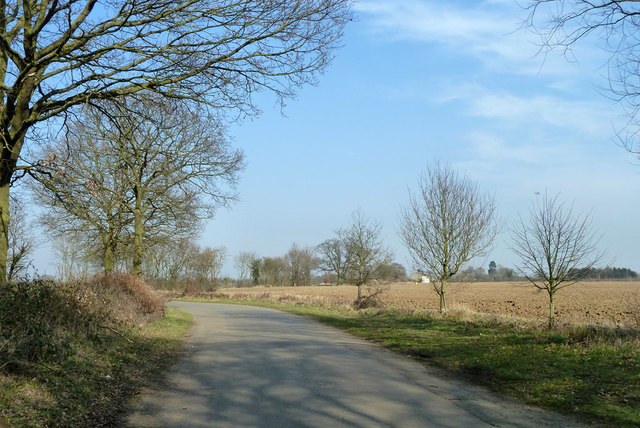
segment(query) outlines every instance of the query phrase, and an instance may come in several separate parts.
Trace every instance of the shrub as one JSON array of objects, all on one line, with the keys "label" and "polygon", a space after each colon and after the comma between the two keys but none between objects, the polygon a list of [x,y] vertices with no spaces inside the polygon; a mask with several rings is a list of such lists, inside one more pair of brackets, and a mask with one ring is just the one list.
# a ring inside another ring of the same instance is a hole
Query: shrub
[{"label": "shrub", "polygon": [[14,282],[0,286],[0,369],[8,366],[17,367],[32,363],[60,360],[73,353],[73,344],[83,340],[101,340],[108,331],[123,334],[125,328],[143,324],[159,317],[164,314],[164,303],[158,299],[144,282],[135,277],[123,274],[94,277],[91,281],[64,284],[41,280]]},{"label": "shrub", "polygon": [[70,343],[74,337],[95,338],[98,333],[100,320],[97,314],[84,310],[84,304],[72,290],[50,281],[37,280],[9,283],[0,288],[0,366],[26,361],[33,362],[66,357],[72,351]]},{"label": "shrub", "polygon": [[357,310],[361,309],[376,308],[381,309],[386,306],[379,296],[384,292],[384,289],[380,287],[376,288],[370,287],[366,287],[364,292],[360,300],[356,300],[352,303],[352,307]]},{"label": "shrub", "polygon": [[112,273],[114,274],[96,276],[85,284],[81,283],[78,285],[83,286],[96,296],[96,303],[101,307],[95,308],[95,312],[102,312],[107,314],[112,322],[121,323],[127,326],[139,325],[153,320],[163,315],[165,306],[163,301],[155,295],[151,288],[142,280],[134,276],[124,273]]}]

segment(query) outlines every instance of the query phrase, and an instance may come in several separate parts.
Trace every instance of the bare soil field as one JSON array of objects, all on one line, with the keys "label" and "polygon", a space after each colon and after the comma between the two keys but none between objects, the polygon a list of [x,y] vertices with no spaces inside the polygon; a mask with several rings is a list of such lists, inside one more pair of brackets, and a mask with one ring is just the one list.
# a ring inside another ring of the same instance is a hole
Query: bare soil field
[{"label": "bare soil field", "polygon": [[[556,295],[556,321],[563,323],[595,323],[599,324],[640,326],[640,282],[601,281],[603,282],[583,282],[558,291]],[[465,309],[477,312],[533,319],[545,320],[548,315],[548,293],[538,290],[524,282],[479,282],[481,283],[451,284],[448,296],[448,307],[452,309]],[[225,296],[241,298],[254,297],[274,301],[328,305],[350,305],[358,295],[356,286],[342,285],[337,286],[283,287],[266,287],[221,289],[215,293],[219,298]],[[395,283],[371,287],[374,289],[382,288],[380,298],[387,307],[410,309],[438,309],[439,299],[431,284]]]}]

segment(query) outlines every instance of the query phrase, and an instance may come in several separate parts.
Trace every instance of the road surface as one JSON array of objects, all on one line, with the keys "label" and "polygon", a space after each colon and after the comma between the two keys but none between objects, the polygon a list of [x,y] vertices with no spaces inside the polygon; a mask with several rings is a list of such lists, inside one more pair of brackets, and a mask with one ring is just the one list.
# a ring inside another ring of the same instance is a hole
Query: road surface
[{"label": "road surface", "polygon": [[522,405],[495,395],[482,388],[439,376],[438,372],[335,329],[305,318],[265,308],[234,305],[176,302],[171,306],[193,313],[195,321],[184,357],[175,366],[160,389],[146,391],[126,420],[131,427],[297,427],[471,427],[502,426],[506,427],[579,426],[572,420],[550,412]]}]

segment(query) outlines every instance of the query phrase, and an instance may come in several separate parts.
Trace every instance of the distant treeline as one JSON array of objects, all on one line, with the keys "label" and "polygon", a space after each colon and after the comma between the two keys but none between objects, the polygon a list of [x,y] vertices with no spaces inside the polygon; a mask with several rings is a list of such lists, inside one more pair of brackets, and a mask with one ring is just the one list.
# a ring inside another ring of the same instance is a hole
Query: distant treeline
[{"label": "distant treeline", "polygon": [[[472,282],[497,281],[514,281],[525,280],[515,269],[502,266],[491,262],[488,271],[481,267],[470,267],[463,270],[454,277],[451,281]],[[636,272],[628,268],[610,267],[604,268],[586,268],[578,269],[579,276],[585,280],[624,280],[631,281],[640,280],[640,278]]]},{"label": "distant treeline", "polygon": [[607,267],[605,268],[585,268],[579,270],[580,276],[588,280],[638,280],[638,274],[634,271],[628,268]]}]

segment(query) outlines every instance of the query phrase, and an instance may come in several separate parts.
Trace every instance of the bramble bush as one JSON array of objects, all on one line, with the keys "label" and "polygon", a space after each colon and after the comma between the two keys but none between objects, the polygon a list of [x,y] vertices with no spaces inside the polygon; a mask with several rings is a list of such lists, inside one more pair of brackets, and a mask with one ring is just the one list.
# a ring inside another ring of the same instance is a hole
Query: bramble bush
[{"label": "bramble bush", "polygon": [[117,324],[122,324],[129,327],[148,323],[163,315],[165,306],[164,302],[156,296],[150,287],[142,280],[132,275],[124,273],[114,273],[107,275],[99,275],[80,285],[90,291],[97,300],[94,304],[100,305],[99,311],[105,314],[108,319]]},{"label": "bramble bush", "polygon": [[143,325],[163,315],[164,311],[164,302],[157,298],[144,282],[130,275],[118,273],[94,278],[88,281],[65,284],[37,279],[29,281],[11,282],[0,287],[0,370],[18,371],[36,363],[59,361],[74,353],[74,344],[85,340],[98,341],[111,333],[124,334],[131,327]]},{"label": "bramble bush", "polygon": [[62,288],[50,281],[35,280],[5,284],[0,290],[0,367],[27,362],[34,362],[66,357],[72,350],[70,345],[71,337],[80,334],[84,337],[90,337],[96,331],[90,327],[95,325],[94,315],[82,310],[82,304],[71,290]]}]

